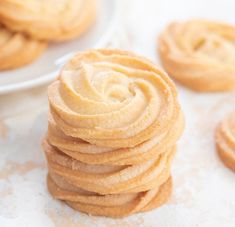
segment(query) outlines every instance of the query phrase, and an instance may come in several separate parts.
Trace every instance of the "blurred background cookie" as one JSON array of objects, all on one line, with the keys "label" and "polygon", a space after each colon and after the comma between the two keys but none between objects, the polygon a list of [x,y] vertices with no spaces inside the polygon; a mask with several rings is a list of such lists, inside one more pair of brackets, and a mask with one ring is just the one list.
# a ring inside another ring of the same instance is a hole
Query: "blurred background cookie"
[{"label": "blurred background cookie", "polygon": [[162,63],[167,72],[174,78],[184,85],[196,91],[220,91],[235,90],[235,68],[234,64],[235,60],[235,28],[229,25],[201,20],[193,20],[179,23],[171,23],[160,36],[159,43],[159,52]]},{"label": "blurred background cookie", "polygon": [[15,33],[8,30],[2,26],[0,24],[0,70],[4,70],[16,68],[30,63],[34,61],[45,49],[47,45],[46,42],[33,39],[32,39],[21,33]]},{"label": "blurred background cookie", "polygon": [[231,169],[235,171],[235,111],[232,113],[223,120],[219,125],[216,132],[216,144],[218,153],[221,159],[224,163],[227,166]]},{"label": "blurred background cookie", "polygon": [[54,41],[62,41],[72,39],[81,35],[91,24],[94,21],[96,9],[95,0],[69,0],[71,1],[63,0],[58,1],[54,0],[40,1],[34,0],[30,1],[12,0],[5,0],[0,2],[0,18],[1,22],[11,30],[23,32],[37,39],[47,40]]}]

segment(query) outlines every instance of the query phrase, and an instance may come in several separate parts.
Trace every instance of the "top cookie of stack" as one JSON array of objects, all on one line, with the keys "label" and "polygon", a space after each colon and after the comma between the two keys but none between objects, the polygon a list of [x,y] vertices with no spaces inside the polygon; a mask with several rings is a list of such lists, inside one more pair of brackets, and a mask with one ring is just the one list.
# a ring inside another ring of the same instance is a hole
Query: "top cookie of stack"
[{"label": "top cookie of stack", "polygon": [[[56,0],[44,0],[40,1],[34,0],[27,0],[23,1],[19,0],[5,0],[0,2],[0,18],[1,24],[7,28],[9,32],[15,34],[22,33],[22,37],[26,37],[29,42],[32,40],[40,45],[44,42],[44,47],[47,41],[66,41],[78,37],[91,25],[95,18],[96,7],[95,0],[69,0],[71,1],[63,0],[58,1]],[[28,63],[34,60],[38,55],[31,51],[31,53],[27,55],[27,62],[25,59],[20,65],[19,59],[16,65],[13,60],[11,64],[6,68],[14,68]],[[1,64],[1,54],[0,52],[0,66]],[[11,48],[17,48],[16,45]],[[28,48],[26,44],[24,48]],[[12,59],[14,59],[13,54]]]}]

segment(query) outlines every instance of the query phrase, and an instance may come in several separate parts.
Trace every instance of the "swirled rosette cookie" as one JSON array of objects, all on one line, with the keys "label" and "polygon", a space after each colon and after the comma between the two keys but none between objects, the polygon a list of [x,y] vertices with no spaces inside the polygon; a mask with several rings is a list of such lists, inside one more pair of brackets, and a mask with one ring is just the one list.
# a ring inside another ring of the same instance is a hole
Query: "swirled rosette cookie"
[{"label": "swirled rosette cookie", "polygon": [[224,164],[234,171],[235,171],[235,111],[232,113],[223,120],[219,125],[216,131],[216,140],[217,150],[220,157]]},{"label": "swirled rosette cookie", "polygon": [[235,27],[229,25],[201,20],[192,20],[190,21],[170,24],[161,35],[159,41],[159,51],[161,60],[166,71],[174,78],[184,85],[197,91],[218,91],[235,90],[235,64],[234,66],[235,58]]},{"label": "swirled rosette cookie", "polygon": [[46,43],[42,41],[38,41],[30,38],[20,33],[14,33],[8,30],[2,26],[0,24],[0,70],[4,70],[11,69],[25,65],[30,63],[33,61],[43,52],[46,47]]},{"label": "swirled rosette cookie", "polygon": [[48,94],[50,109],[48,131],[43,143],[43,147],[47,158],[49,171],[48,180],[48,189],[54,197],[63,200],[73,208],[90,214],[116,217],[120,217],[151,209],[164,203],[170,195],[172,186],[170,172],[171,163],[175,153],[175,145],[183,131],[184,121],[177,99],[177,93],[174,85],[167,75],[146,59],[125,51],[111,50],[93,50],[77,54],[63,69],[57,81],[51,84],[48,89]]},{"label": "swirled rosette cookie", "polygon": [[95,0],[48,0],[40,0],[42,1],[34,0],[5,0],[0,2],[0,20],[5,26],[14,31],[18,31],[23,32],[37,39],[47,40],[54,41],[62,41],[72,39],[79,36],[86,30],[90,27],[95,18],[96,11],[96,7]]}]

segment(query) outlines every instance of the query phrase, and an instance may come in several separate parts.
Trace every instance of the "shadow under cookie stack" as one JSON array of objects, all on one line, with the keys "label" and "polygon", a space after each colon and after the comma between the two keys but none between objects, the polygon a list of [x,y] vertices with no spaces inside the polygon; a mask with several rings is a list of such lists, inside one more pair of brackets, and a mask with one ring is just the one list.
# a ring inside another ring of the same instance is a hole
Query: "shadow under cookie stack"
[{"label": "shadow under cookie stack", "polygon": [[48,95],[50,107],[48,131],[42,145],[47,159],[49,172],[47,182],[49,191],[55,198],[65,201],[68,205],[77,210],[94,215],[99,215],[113,217],[122,217],[138,212],[150,210],[164,204],[170,196],[172,188],[171,171],[171,165],[176,149],[176,143],[182,133],[184,122],[181,110],[177,100],[177,94],[174,84],[165,73],[159,70],[152,62],[128,52],[115,50],[93,50],[77,54],[62,70],[58,79],[49,86]]}]

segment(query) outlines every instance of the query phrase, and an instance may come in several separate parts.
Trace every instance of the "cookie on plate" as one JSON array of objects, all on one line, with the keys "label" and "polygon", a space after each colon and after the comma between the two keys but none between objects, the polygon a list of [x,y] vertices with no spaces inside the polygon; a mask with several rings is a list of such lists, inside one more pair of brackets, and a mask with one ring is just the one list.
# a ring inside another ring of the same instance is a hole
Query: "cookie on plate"
[{"label": "cookie on plate", "polygon": [[227,166],[234,171],[235,171],[235,111],[229,115],[221,122],[217,128],[216,133],[216,144],[218,153],[221,159],[224,163]]},{"label": "cookie on plate", "polygon": [[234,66],[235,58],[235,27],[225,24],[201,20],[189,20],[191,21],[171,23],[160,36],[159,43],[159,51],[161,60],[164,67],[169,74],[172,77],[184,85],[196,91],[208,92],[234,90],[235,88],[235,64]]},{"label": "cookie on plate", "polygon": [[5,0],[0,2],[0,20],[5,26],[14,31],[18,31],[23,32],[29,35],[34,38],[38,39],[54,41],[62,41],[72,39],[81,35],[91,25],[95,18],[96,10],[96,0],[69,0],[71,1],[63,0],[58,1],[56,0],[40,0],[42,1],[34,0],[27,1],[17,0]]},{"label": "cookie on plate", "polygon": [[16,33],[12,32],[8,30],[4,27],[0,25],[0,70],[4,70],[16,68],[30,63],[34,61],[44,51],[47,45],[46,42],[33,39],[32,39],[21,33],[16,32]]}]

